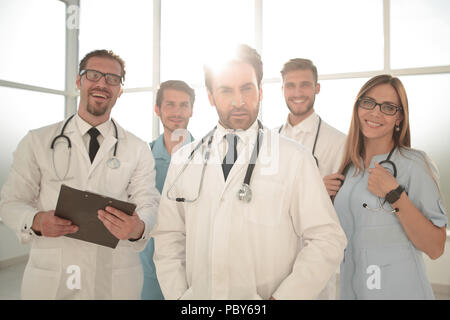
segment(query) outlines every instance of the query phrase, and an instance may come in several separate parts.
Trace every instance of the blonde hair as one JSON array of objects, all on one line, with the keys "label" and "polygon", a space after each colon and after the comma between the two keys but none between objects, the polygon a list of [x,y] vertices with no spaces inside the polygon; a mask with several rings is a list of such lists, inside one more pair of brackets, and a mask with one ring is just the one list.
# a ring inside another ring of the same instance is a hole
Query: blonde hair
[{"label": "blonde hair", "polygon": [[376,86],[382,84],[390,84],[396,91],[400,101],[402,109],[403,119],[399,125],[400,130],[398,131],[394,130],[393,135],[394,144],[400,151],[402,147],[409,149],[411,145],[410,140],[409,114],[408,109],[408,101],[405,89],[401,81],[396,77],[386,74],[373,77],[364,84],[360,90],[356,98],[353,109],[351,124],[345,146],[345,151],[339,171],[345,175],[345,171],[349,164],[353,163],[356,169],[355,174],[364,171],[359,158],[363,156],[364,148],[364,141],[360,126],[360,121],[358,115],[358,102],[361,97],[364,97],[367,92]]}]

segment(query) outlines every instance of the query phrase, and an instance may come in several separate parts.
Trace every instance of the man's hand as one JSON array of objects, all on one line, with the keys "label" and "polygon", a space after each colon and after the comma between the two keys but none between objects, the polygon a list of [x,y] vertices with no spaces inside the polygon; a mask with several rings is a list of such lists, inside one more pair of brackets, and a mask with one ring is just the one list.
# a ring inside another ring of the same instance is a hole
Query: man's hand
[{"label": "man's hand", "polygon": [[63,236],[70,233],[74,233],[78,231],[78,226],[71,224],[73,223],[69,220],[54,216],[54,210],[46,211],[47,212],[42,211],[37,213],[34,217],[32,226],[32,230],[36,232],[41,234],[46,237],[58,237]]},{"label": "man's hand", "polygon": [[339,190],[345,178],[345,176],[339,173],[335,173],[324,177],[323,180],[327,190],[329,196],[335,196]]},{"label": "man's hand", "polygon": [[132,217],[119,210],[109,206],[102,210],[98,210],[98,218],[102,221],[105,226],[114,236],[120,240],[128,240],[130,239],[135,240],[141,238],[144,230],[145,226],[144,222],[140,219],[136,212],[133,212]]}]

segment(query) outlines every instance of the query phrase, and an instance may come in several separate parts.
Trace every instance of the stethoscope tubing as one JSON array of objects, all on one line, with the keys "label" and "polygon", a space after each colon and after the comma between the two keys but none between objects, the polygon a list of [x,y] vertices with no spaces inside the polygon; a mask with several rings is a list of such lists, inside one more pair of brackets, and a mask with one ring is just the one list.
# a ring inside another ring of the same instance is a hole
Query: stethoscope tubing
[{"label": "stethoscope tubing", "polygon": [[[319,120],[318,126],[316,132],[315,138],[312,151],[312,154],[316,162],[317,166],[318,168],[319,166],[318,159],[315,155],[315,151],[319,134],[321,126],[321,122],[322,122],[320,115],[319,118],[318,116]],[[278,132],[280,135],[284,126],[283,125],[279,128]]]},{"label": "stethoscope tubing", "polygon": [[[68,143],[68,148],[71,148],[72,146],[70,138],[64,134],[66,127],[70,121],[75,115],[76,114],[73,114],[67,119],[62,128],[60,134],[54,137],[51,143],[50,148],[53,149],[57,139],[62,138],[66,139]],[[114,127],[115,133],[116,142],[114,148],[113,157],[116,157],[117,152],[118,140],[118,130],[116,125],[113,119],[111,119],[111,121]]]},{"label": "stethoscope tubing", "polygon": [[[71,155],[71,151],[72,145],[71,140],[68,136],[64,134],[66,128],[68,124],[72,119],[75,115],[76,114],[73,114],[66,120],[61,130],[60,134],[54,137],[50,145],[50,149],[52,150],[52,161],[55,173],[60,182],[61,181],[65,180],[70,167]],[[60,178],[56,170],[54,155],[55,151],[54,148],[56,143],[58,139],[62,139],[61,138],[65,139],[67,141],[68,145],[69,154],[69,158],[66,171],[64,175],[63,179]],[[115,141],[113,156],[111,159],[116,159],[116,161],[118,161],[116,158],[118,143],[118,130],[116,125],[113,119],[111,119],[111,121],[114,127],[115,133],[116,143]]]},{"label": "stethoscope tubing", "polygon": [[[187,160],[188,160],[175,178],[171,185],[167,190],[166,195],[169,200],[173,200],[179,202],[195,202],[199,197],[200,192],[202,188],[206,166],[210,156],[211,145],[213,140],[215,130],[217,129],[217,125],[205,136],[201,140],[195,147],[190,154]],[[189,164],[192,160],[196,151],[203,145],[206,139],[208,139],[207,147],[205,153],[204,158],[204,162],[201,175],[199,188],[197,194],[197,196],[193,199],[189,199],[182,197],[178,197],[174,198],[169,196],[170,191],[172,190],[179,178],[186,169]],[[262,141],[263,137],[262,131],[263,127],[258,119],[258,131],[256,144],[253,150],[249,165],[248,165],[246,173],[243,184],[249,188],[251,178],[256,161],[259,155],[260,145]]]}]

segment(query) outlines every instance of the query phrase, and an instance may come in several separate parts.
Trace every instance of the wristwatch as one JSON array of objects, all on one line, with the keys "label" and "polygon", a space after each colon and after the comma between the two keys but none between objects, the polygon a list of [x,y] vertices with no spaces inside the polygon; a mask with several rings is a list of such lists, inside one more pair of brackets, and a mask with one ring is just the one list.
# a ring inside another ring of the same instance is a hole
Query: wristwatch
[{"label": "wristwatch", "polygon": [[404,191],[404,187],[400,185],[395,189],[394,189],[387,193],[385,197],[386,201],[390,203],[391,204],[397,201],[400,197],[403,191]]}]

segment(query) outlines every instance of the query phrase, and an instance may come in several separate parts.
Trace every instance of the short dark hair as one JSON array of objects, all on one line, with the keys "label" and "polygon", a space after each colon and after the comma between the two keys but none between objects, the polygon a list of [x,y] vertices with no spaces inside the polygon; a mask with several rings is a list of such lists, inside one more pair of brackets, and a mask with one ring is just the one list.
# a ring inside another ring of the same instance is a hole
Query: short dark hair
[{"label": "short dark hair", "polygon": [[285,75],[289,72],[297,70],[310,70],[312,71],[315,83],[317,83],[318,79],[318,74],[316,66],[314,65],[312,61],[308,59],[299,58],[290,59],[290,60],[284,64],[282,69],[280,72],[284,80]]},{"label": "short dark hair", "polygon": [[162,103],[164,90],[171,89],[184,92],[188,94],[189,95],[191,107],[193,107],[195,99],[195,92],[186,82],[179,80],[169,80],[160,84],[160,86],[157,92],[156,101],[156,105],[160,108]]},{"label": "short dark hair", "polygon": [[126,75],[125,67],[125,63],[123,59],[119,56],[114,53],[113,51],[104,49],[99,49],[101,50],[96,50],[92,51],[85,55],[85,57],[80,61],[79,68],[79,73],[83,70],[85,69],[89,59],[93,57],[104,57],[108,58],[113,59],[119,63],[123,72],[121,72],[122,82],[125,81],[125,73]]},{"label": "short dark hair", "polygon": [[[262,62],[261,57],[256,50],[245,44],[241,44],[237,46],[234,56],[229,58],[228,62],[241,62],[250,64],[254,69],[256,76],[257,80],[258,88],[260,88],[261,81],[263,77],[263,66]],[[204,68],[205,80],[205,84],[208,90],[212,93],[212,84],[213,72],[211,66],[205,64]]]}]

